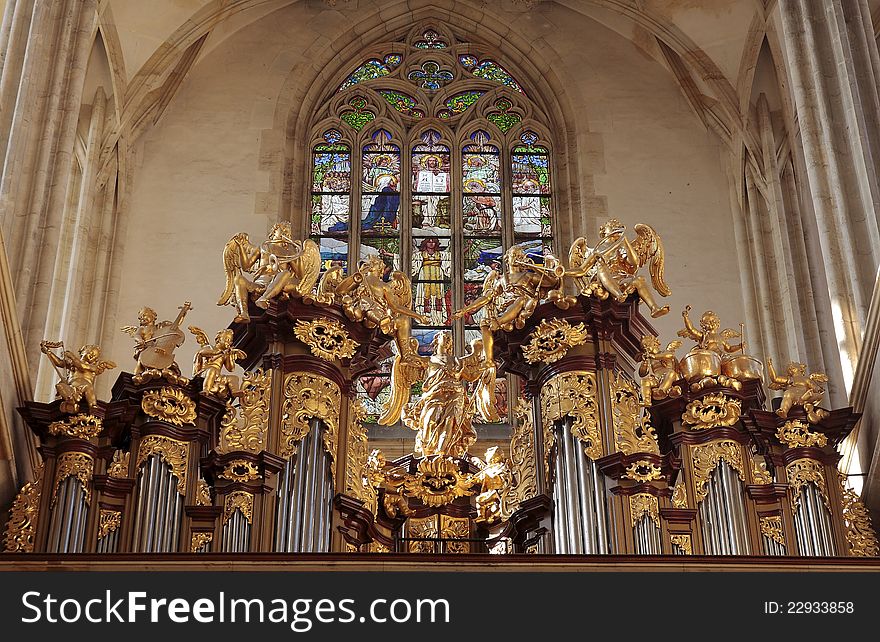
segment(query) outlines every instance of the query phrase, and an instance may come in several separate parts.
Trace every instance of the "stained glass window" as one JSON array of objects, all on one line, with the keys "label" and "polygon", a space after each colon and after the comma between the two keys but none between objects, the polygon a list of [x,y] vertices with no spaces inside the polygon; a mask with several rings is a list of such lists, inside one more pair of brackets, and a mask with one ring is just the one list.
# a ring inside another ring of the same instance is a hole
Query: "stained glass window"
[{"label": "stained glass window", "polygon": [[[453,320],[452,313],[477,299],[491,270],[501,270],[504,251],[517,243],[539,263],[552,248],[553,192],[551,178],[551,145],[538,108],[529,102],[521,84],[499,60],[457,40],[449,30],[428,28],[410,34],[407,39],[387,45],[385,56],[372,54],[343,80],[316,119],[312,169],[312,237],[319,242],[325,269],[337,264],[350,269],[369,255],[381,256],[389,273],[401,269],[412,281],[412,308],[423,317],[412,324],[421,354],[430,355],[434,338],[442,331],[452,331],[458,354],[463,354],[472,340],[480,337],[479,326],[484,310]],[[390,391],[390,358],[355,382],[355,392],[367,409],[367,422],[375,422]],[[520,391],[516,378],[499,377],[496,391],[502,417],[507,418],[508,390]]]}]

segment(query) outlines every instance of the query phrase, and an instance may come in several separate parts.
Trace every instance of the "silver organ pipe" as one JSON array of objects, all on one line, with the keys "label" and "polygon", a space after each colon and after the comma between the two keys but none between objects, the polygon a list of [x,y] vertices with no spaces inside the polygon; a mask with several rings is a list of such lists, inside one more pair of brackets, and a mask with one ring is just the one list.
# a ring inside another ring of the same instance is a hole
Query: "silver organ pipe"
[{"label": "silver organ pipe", "polygon": [[722,459],[708,480],[708,491],[699,508],[699,514],[703,533],[704,547],[707,555],[739,555],[748,554],[745,505],[742,494],[742,487],[736,472]]},{"label": "silver organ pipe", "polygon": [[178,548],[178,539],[180,528],[179,517],[182,511],[183,498],[178,491],[178,479],[172,472],[172,468],[156,455],[151,455],[143,464],[138,474],[137,493],[137,512],[134,518],[134,528],[133,547],[136,552],[176,552]]},{"label": "silver organ pipe", "polygon": [[85,539],[85,528],[88,515],[88,509],[85,492],[77,479],[70,475],[59,485],[52,511],[49,531],[48,552],[64,553],[83,552]]},{"label": "silver organ pipe", "polygon": [[831,518],[829,514],[823,497],[814,483],[806,483],[797,496],[793,509],[794,516],[795,535],[799,553],[803,556],[830,556],[835,554],[833,544]]}]

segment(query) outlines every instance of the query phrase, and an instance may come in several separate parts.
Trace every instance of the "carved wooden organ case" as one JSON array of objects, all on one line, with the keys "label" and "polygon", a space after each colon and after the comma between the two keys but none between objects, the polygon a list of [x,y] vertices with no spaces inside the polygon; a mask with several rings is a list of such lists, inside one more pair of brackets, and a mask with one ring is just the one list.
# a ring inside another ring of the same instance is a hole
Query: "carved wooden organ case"
[{"label": "carved wooden organ case", "polygon": [[739,386],[709,385],[694,391],[682,380],[682,394],[644,406],[636,376],[642,336],[654,332],[639,312],[636,296],[623,303],[581,296],[567,311],[545,302],[520,330],[495,333],[499,373],[514,373],[525,381],[523,397],[510,403],[514,421],[504,480],[492,520],[480,519],[473,479],[480,472],[472,460],[408,457],[384,464],[382,481],[376,481],[362,411],[354,398],[352,381],[391,353],[390,336],[347,319],[339,307],[300,299],[274,300],[266,311],[251,305],[251,323],[233,323],[234,344],[246,352],[244,394],[233,403],[201,391],[201,381],[157,378],[137,384],[127,372],[118,378],[110,399],[88,413],[62,414],[58,403],[30,403],[19,411],[39,440],[44,462],[38,478],[21,488],[5,532],[5,549],[14,552],[169,553],[336,552],[523,553],[680,555],[878,555],[877,543],[860,500],[844,486],[837,470],[839,444],[858,418],[849,408],[837,409],[812,425],[795,408],[786,419],[767,409],[761,380],[746,381]]}]

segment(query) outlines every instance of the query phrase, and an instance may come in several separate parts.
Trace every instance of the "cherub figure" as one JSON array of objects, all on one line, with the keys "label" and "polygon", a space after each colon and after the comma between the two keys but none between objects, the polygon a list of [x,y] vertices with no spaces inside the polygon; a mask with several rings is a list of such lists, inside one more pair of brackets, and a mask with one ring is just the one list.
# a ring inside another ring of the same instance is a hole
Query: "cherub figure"
[{"label": "cherub figure", "polygon": [[[63,342],[41,341],[41,350],[48,358],[58,373],[61,379],[55,386],[58,397],[62,399],[60,409],[62,413],[71,414],[78,412],[81,401],[85,400],[90,411],[98,404],[94,387],[96,377],[105,371],[117,367],[114,362],[101,359],[99,346],[89,344],[82,346],[77,354],[63,349]],[[59,347],[63,352],[59,355],[52,351]],[[63,368],[64,372],[57,369]]]},{"label": "cherub figure", "polygon": [[221,374],[224,368],[229,372],[233,372],[237,361],[247,355],[242,350],[232,347],[233,331],[229,329],[225,329],[218,332],[215,338],[215,345],[211,346],[206,333],[196,326],[189,326],[189,330],[194,334],[201,348],[194,357],[193,372],[193,377],[201,375],[204,377],[202,391],[222,397],[239,395],[240,383],[238,376]]},{"label": "cherub figure", "polygon": [[187,312],[191,309],[191,303],[187,300],[180,308],[180,313],[174,321],[167,320],[157,323],[157,313],[150,307],[143,307],[138,314],[139,326],[124,326],[120,329],[135,339],[134,357],[137,363],[134,375],[135,382],[141,382],[146,372],[161,373],[174,379],[180,377],[180,368],[176,362],[174,353],[175,349],[183,343],[185,336],[179,326]]},{"label": "cherub figure", "polygon": [[[392,366],[392,394],[385,406],[378,423],[382,425],[394,425],[402,415],[405,426],[417,432],[414,453],[421,456],[441,455],[455,457],[464,457],[470,445],[476,441],[476,434],[471,421],[475,414],[488,423],[500,421],[495,404],[495,364],[486,360],[481,339],[471,341],[470,350],[464,357],[453,357],[452,334],[446,330],[436,333],[432,346],[434,353],[429,357],[421,356],[413,349],[395,356]],[[423,380],[422,395],[415,403],[408,404],[412,385]],[[470,393],[464,385],[468,382],[479,382],[475,393]]]},{"label": "cherub figure", "polygon": [[677,340],[670,342],[663,351],[658,338],[651,335],[644,335],[641,341],[641,346],[643,350],[643,360],[639,368],[639,374],[642,378],[642,401],[644,405],[651,405],[653,400],[679,396],[682,392],[679,386],[674,385],[680,376],[678,369],[678,361],[675,354],[675,350],[682,346],[682,342]]},{"label": "cherub figure", "polygon": [[651,225],[635,224],[636,239],[631,243],[624,235],[626,227],[616,219],[610,219],[599,228],[599,243],[590,249],[585,238],[579,238],[572,244],[569,255],[569,270],[566,275],[575,278],[583,295],[594,295],[604,300],[609,294],[619,302],[625,301],[635,291],[648,307],[653,319],[669,312],[669,306],[659,306],[644,276],[638,274],[639,269],[648,262],[652,285],[661,296],[668,296],[672,293],[664,280],[664,251],[659,237]]},{"label": "cherub figure", "polygon": [[768,387],[774,390],[784,390],[780,406],[776,413],[783,418],[787,418],[789,411],[795,406],[802,406],[807,414],[808,422],[817,423],[829,415],[828,411],[819,408],[817,404],[823,399],[825,391],[824,384],[828,382],[828,376],[818,371],[807,376],[807,368],[805,364],[798,362],[790,362],[786,369],[786,375],[781,376],[776,373],[771,359],[767,359],[768,372],[770,381]]},{"label": "cherub figure", "polygon": [[374,449],[367,458],[365,475],[370,485],[377,489],[384,489],[383,508],[390,517],[407,516],[411,514],[407,500],[400,491],[404,483],[405,478],[400,469],[395,467],[388,467],[387,461],[383,453],[378,449]]},{"label": "cherub figure", "polygon": [[[727,339],[740,338],[742,333],[729,328],[720,331],[720,318],[711,310],[704,312],[699,321],[699,330],[694,326],[689,317],[691,306],[687,305],[683,311],[682,316],[685,327],[677,333],[680,337],[692,339],[697,343],[685,357],[685,361],[697,351],[709,351],[718,355],[717,362],[712,367],[712,372],[703,372],[699,381],[692,381],[692,388],[697,390],[707,385],[717,383],[737,389],[742,388],[742,383],[734,379],[721,374],[721,366],[722,360],[725,355],[744,351],[742,342],[734,344],[729,343]],[[683,364],[682,369],[686,369]]]},{"label": "cherub figure", "polygon": [[476,498],[477,521],[490,525],[500,520],[503,516],[503,502],[502,493],[510,481],[510,473],[503,454],[496,445],[486,450],[485,455],[485,462],[475,457],[471,460],[481,469],[473,478],[474,482],[481,485],[480,491]]}]

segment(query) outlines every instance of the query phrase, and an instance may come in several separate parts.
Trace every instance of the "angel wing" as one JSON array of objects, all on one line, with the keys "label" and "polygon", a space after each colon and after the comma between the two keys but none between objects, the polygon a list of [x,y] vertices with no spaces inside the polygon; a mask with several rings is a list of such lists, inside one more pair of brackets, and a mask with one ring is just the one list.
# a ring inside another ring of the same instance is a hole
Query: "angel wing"
[{"label": "angel wing", "polygon": [[409,400],[412,386],[424,378],[426,359],[415,352],[411,351],[404,355],[396,354],[392,364],[391,384],[392,390],[391,396],[384,406],[382,414],[378,420],[378,424],[387,426],[395,424],[399,420],[404,407]]},{"label": "angel wing", "polygon": [[668,296],[672,293],[664,279],[664,250],[659,236],[653,228],[646,224],[636,224],[633,229],[636,233],[636,238],[632,245],[638,256],[639,267],[643,266],[650,261],[649,270],[655,290],[662,296]]},{"label": "angel wing", "polygon": [[569,253],[569,266],[571,270],[576,271],[583,267],[588,255],[590,254],[590,248],[585,237],[578,237],[572,244]]},{"label": "angel wing", "polygon": [[188,326],[188,328],[191,333],[195,336],[198,344],[203,347],[209,345],[210,342],[207,335],[203,330],[196,326],[192,325]]},{"label": "angel wing", "polygon": [[340,265],[327,270],[321,278],[318,284],[316,298],[319,302],[330,303],[333,301],[338,285],[345,279],[344,270]]},{"label": "angel wing", "polygon": [[681,347],[683,344],[683,342],[679,340],[674,340],[670,342],[669,342],[666,347],[666,351],[674,351]]},{"label": "angel wing", "polygon": [[740,332],[730,328],[722,330],[721,334],[722,338],[727,339],[739,338],[742,334]]},{"label": "angel wing", "polygon": [[302,296],[309,295],[314,287],[320,275],[321,261],[320,249],[317,243],[311,239],[306,239],[302,244],[302,252],[299,258],[301,269],[301,276],[298,288],[298,293]]},{"label": "angel wing", "polygon": [[[217,305],[226,305],[229,301],[234,291],[234,280],[236,275],[241,271],[250,269],[251,265],[245,265],[244,263],[249,260],[245,257],[256,256],[257,248],[252,245],[246,240],[247,236],[243,233],[238,233],[229,240],[224,247],[223,256],[224,271],[226,276],[226,281],[225,288],[218,301]],[[247,244],[247,248],[242,247],[242,243]]]},{"label": "angel wing", "polygon": [[403,272],[395,270],[391,275],[387,286],[389,294],[398,307],[409,308],[412,301],[412,291],[411,282]]},{"label": "angel wing", "polygon": [[470,351],[463,357],[458,360],[460,368],[461,378],[465,380],[478,382],[473,398],[474,410],[483,421],[493,423],[501,421],[496,405],[495,387],[496,383],[496,367],[494,362],[487,362],[481,339],[473,339],[470,345]]},{"label": "angel wing", "polygon": [[138,328],[135,326],[129,325],[128,325],[120,327],[121,331],[126,333],[130,335],[128,336],[134,337],[135,333],[136,333]]}]

